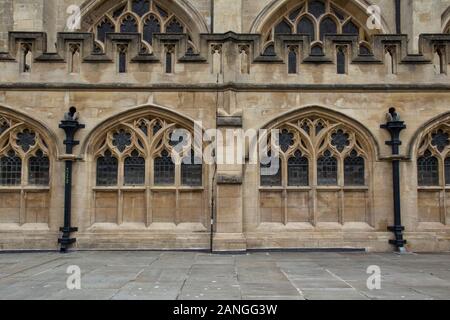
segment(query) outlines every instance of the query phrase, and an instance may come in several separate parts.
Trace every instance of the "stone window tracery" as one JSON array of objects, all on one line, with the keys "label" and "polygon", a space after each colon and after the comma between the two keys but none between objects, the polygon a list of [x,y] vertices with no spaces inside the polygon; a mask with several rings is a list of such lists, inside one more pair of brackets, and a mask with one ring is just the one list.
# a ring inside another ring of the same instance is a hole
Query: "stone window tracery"
[{"label": "stone window tracery", "polygon": [[[177,122],[160,114],[149,114],[117,121],[107,130],[96,138],[91,147],[93,151],[94,173],[96,183],[93,188],[94,194],[94,200],[95,222],[107,222],[119,224],[127,222],[151,223],[168,222],[177,224],[183,222],[190,222],[205,223],[204,209],[207,205],[204,188],[205,168],[201,159],[195,159],[192,150],[201,151],[200,147],[191,145],[184,135],[174,141],[173,132],[177,129],[193,134],[193,129],[187,124]],[[189,211],[186,206],[192,207]]]},{"label": "stone window tracery", "polygon": [[280,34],[305,34],[310,36],[312,45],[323,44],[325,34],[341,34],[358,35],[360,43],[365,43],[365,47],[369,38],[369,32],[365,28],[364,24],[359,22],[343,9],[340,8],[329,0],[306,0],[296,7],[287,12],[274,23],[264,38],[267,39],[266,44],[275,39],[275,35]]},{"label": "stone window tracery", "polygon": [[448,209],[448,205],[450,198],[450,122],[445,120],[424,132],[420,138],[417,153],[418,204],[419,222],[436,223],[446,224],[446,212]]},{"label": "stone window tracery", "polygon": [[122,0],[119,4],[114,7],[99,19],[90,30],[95,33],[96,47],[98,51],[103,51],[107,33],[124,32],[140,33],[142,37],[142,44],[143,52],[148,53],[152,53],[153,37],[154,33],[187,33],[189,38],[188,43],[188,48],[194,53],[196,47],[191,40],[189,27],[178,17],[168,9],[162,7],[154,1],[150,0]]},{"label": "stone window tracery", "polygon": [[[371,169],[369,165],[372,156],[371,147],[366,137],[344,122],[320,115],[310,115],[312,116],[295,117],[272,129],[279,129],[279,139],[277,144],[270,146],[271,134],[267,138],[269,151],[279,150],[279,171],[274,175],[263,174],[271,165],[263,162],[260,166],[260,194],[262,222],[281,222],[285,224],[291,222],[306,222],[314,224],[321,222],[332,222],[341,224],[347,222],[356,222],[371,223],[370,214],[370,181]],[[277,212],[278,219],[274,219],[274,212]]]}]

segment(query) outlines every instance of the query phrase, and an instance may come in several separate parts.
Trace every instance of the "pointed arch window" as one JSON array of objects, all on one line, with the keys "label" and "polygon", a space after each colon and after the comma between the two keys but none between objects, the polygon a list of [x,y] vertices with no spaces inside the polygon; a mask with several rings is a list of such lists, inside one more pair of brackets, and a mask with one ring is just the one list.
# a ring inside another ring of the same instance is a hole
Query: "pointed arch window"
[{"label": "pointed arch window", "polygon": [[344,177],[346,186],[365,186],[365,162],[364,158],[358,155],[357,151],[354,150],[345,158],[344,163]]},{"label": "pointed arch window", "polygon": [[107,33],[113,33],[115,30],[114,24],[108,19],[105,18],[97,27],[97,40],[102,41],[100,42],[105,43]]},{"label": "pointed arch window", "polygon": [[290,34],[292,33],[292,29],[290,24],[287,21],[283,20],[282,21],[278,23],[278,24],[275,28],[275,34]]},{"label": "pointed arch window", "polygon": [[144,15],[150,10],[150,0],[132,0],[132,11],[142,17]]},{"label": "pointed arch window", "polygon": [[290,46],[288,49],[288,73],[291,74],[296,74],[298,71],[298,58],[297,54],[298,50],[298,47],[294,46]]},{"label": "pointed arch window", "polygon": [[309,18],[305,17],[301,18],[303,19],[300,19],[297,25],[297,33],[300,34],[306,34],[310,36],[311,41],[313,41],[316,39],[315,32],[315,28],[313,23]]},{"label": "pointed arch window", "polygon": [[28,183],[32,185],[41,185],[45,186],[49,184],[49,176],[50,162],[48,157],[39,149],[34,156],[29,159],[28,169],[29,173]]},{"label": "pointed arch window", "polygon": [[160,33],[161,31],[161,27],[160,23],[156,17],[157,16],[151,15],[147,18],[146,18],[144,22],[143,33],[144,40],[148,42],[150,44],[152,44],[153,34],[156,33]]},{"label": "pointed arch window", "polygon": [[336,50],[336,58],[337,70],[337,74],[346,74],[347,72],[347,64],[346,51],[347,51],[345,46],[338,46]]},{"label": "pointed arch window", "polygon": [[0,158],[0,185],[7,186],[13,186],[20,185],[21,183],[22,166],[22,162],[21,158],[17,155],[15,151],[11,150],[9,152]]},{"label": "pointed arch window", "polygon": [[140,155],[138,151],[134,150],[131,155],[125,158],[124,165],[124,185],[143,185],[145,182],[145,159]]},{"label": "pointed arch window", "polygon": [[112,186],[117,185],[118,181],[118,159],[112,155],[111,151],[107,150],[102,157],[97,158],[97,186]]},{"label": "pointed arch window", "polygon": [[120,26],[120,32],[124,32],[133,33],[138,32],[138,27],[136,19],[131,15],[127,15],[126,17],[122,19]]},{"label": "pointed arch window", "polygon": [[337,185],[337,160],[328,149],[317,161],[317,177],[319,185],[327,185],[325,186]]},{"label": "pointed arch window", "polygon": [[420,186],[439,186],[439,172],[438,159],[434,156],[432,154],[428,149],[423,156],[419,157],[417,161],[418,173],[418,181]]},{"label": "pointed arch window", "polygon": [[175,164],[172,159],[172,158],[168,152],[164,150],[160,156],[154,159],[154,181],[155,185],[173,185],[175,182]]},{"label": "pointed arch window", "polygon": [[304,157],[300,151],[296,151],[294,155],[288,159],[288,186],[309,186],[309,160],[305,157]]},{"label": "pointed arch window", "polygon": [[308,4],[308,12],[314,16],[314,17],[318,18],[324,14],[325,14],[326,10],[326,4],[323,2],[325,1],[315,0],[310,0]]},{"label": "pointed arch window", "polygon": [[323,41],[326,34],[337,34],[337,30],[338,31],[336,22],[331,18],[329,17],[325,17],[320,23],[320,40]]}]

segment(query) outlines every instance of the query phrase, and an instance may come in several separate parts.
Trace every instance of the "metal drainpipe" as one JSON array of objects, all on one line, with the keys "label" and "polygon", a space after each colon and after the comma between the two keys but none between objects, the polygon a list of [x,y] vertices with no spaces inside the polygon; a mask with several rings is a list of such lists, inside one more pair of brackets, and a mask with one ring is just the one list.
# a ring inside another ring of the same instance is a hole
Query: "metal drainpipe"
[{"label": "metal drainpipe", "polygon": [[73,147],[79,144],[79,141],[74,140],[74,136],[79,129],[85,128],[85,124],[80,124],[77,119],[77,112],[75,107],[71,107],[69,112],[65,116],[59,127],[65,131],[66,135],[64,142],[66,146],[65,175],[65,185],[64,208],[64,227],[60,228],[60,232],[62,232],[62,236],[58,239],[58,243],[61,245],[60,252],[62,253],[66,253],[70,245],[76,242],[76,238],[71,238],[71,233],[78,231],[78,228],[71,226],[71,214],[72,192],[72,172],[74,159],[73,156]]},{"label": "metal drainpipe", "polygon": [[402,130],[406,129],[404,122],[400,120],[399,116],[394,108],[390,108],[388,115],[388,120],[386,124],[381,125],[381,128],[388,130],[391,135],[391,141],[386,141],[386,145],[391,146],[392,150],[393,190],[394,212],[394,225],[389,227],[388,230],[394,233],[396,239],[388,241],[390,244],[395,245],[400,253],[405,253],[406,251],[404,246],[408,242],[403,239],[403,231],[406,229],[402,226],[401,213],[401,200],[400,177],[400,168],[399,147],[402,143],[400,139],[400,134]]},{"label": "metal drainpipe", "polygon": [[396,28],[396,32],[397,34],[401,34],[402,33],[401,28],[401,0],[395,0],[395,10]]}]

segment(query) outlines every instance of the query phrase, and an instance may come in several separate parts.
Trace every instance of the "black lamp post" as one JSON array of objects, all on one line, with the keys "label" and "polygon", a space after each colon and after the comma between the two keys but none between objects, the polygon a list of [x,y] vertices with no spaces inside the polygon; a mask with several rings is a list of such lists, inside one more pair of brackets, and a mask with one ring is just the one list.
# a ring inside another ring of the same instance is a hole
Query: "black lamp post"
[{"label": "black lamp post", "polygon": [[75,159],[73,155],[73,147],[79,144],[79,141],[74,140],[75,135],[78,130],[85,128],[85,125],[78,122],[78,114],[75,107],[71,107],[68,113],[66,113],[59,127],[65,131],[66,137],[64,143],[66,146],[65,173],[65,185],[64,208],[64,227],[60,228],[60,232],[62,232],[62,237],[57,240],[61,246],[60,251],[63,253],[67,252],[68,247],[76,241],[76,239],[71,237],[71,233],[78,231],[78,228],[71,226],[72,179],[72,173],[73,163]]},{"label": "black lamp post", "polygon": [[406,240],[403,239],[403,231],[406,229],[402,226],[401,217],[400,184],[400,169],[399,146],[403,143],[400,139],[400,134],[402,130],[406,129],[404,122],[400,120],[400,118],[394,107],[393,109],[392,107],[387,115],[387,123],[382,125],[381,128],[388,130],[391,135],[391,141],[386,141],[386,145],[392,146],[392,159],[393,181],[394,218],[394,226],[387,227],[389,231],[393,232],[395,236],[395,240],[390,240],[389,243],[396,246],[399,252],[405,252],[405,248]]}]

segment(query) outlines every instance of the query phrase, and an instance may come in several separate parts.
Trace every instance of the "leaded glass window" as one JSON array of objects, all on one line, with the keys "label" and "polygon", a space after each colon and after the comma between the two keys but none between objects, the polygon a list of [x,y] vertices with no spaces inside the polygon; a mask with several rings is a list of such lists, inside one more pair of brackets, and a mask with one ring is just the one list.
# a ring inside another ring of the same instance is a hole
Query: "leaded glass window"
[{"label": "leaded glass window", "polygon": [[308,8],[309,13],[310,13],[317,18],[318,18],[322,15],[325,14],[326,8],[325,4],[323,1],[313,0],[314,1],[309,1]]},{"label": "leaded glass window", "polygon": [[[260,182],[262,186],[271,187],[277,186],[281,186],[282,184],[282,178],[281,159],[277,158],[273,158],[271,162],[267,163],[268,164],[261,163],[261,171]],[[273,166],[272,163],[273,161],[277,161],[278,159],[278,163],[273,163]],[[270,153],[269,156],[270,158]]]},{"label": "leaded glass window", "polygon": [[0,158],[0,185],[7,186],[15,186],[21,184],[22,162],[21,158],[11,149],[7,154]]},{"label": "leaded glass window", "polygon": [[160,157],[154,158],[154,185],[173,185],[175,182],[175,166],[170,155],[167,151],[163,151]]},{"label": "leaded glass window", "polygon": [[296,151],[293,157],[289,158],[288,163],[288,186],[309,186],[309,162],[307,158],[303,157],[300,151]]},{"label": "leaded glass window", "polygon": [[104,156],[99,157],[97,160],[97,186],[113,186],[117,185],[118,181],[118,162],[117,158],[113,156],[111,152],[108,149],[104,154]]},{"label": "leaded glass window", "polygon": [[166,32],[169,33],[183,33],[183,27],[180,22],[176,19],[173,19],[168,25],[166,28]]},{"label": "leaded glass window", "polygon": [[113,33],[115,30],[115,28],[113,24],[108,20],[104,20],[104,21],[100,23],[97,27],[97,40],[98,40],[104,43],[106,39],[106,34],[109,33]]},{"label": "leaded glass window", "polygon": [[292,33],[292,29],[289,23],[283,20],[275,27],[275,34],[290,34]]},{"label": "leaded glass window", "polygon": [[343,27],[343,33],[346,34],[352,34],[357,35],[359,34],[359,30],[358,26],[356,26],[350,19],[350,21],[346,23]]},{"label": "leaded glass window", "polygon": [[313,22],[308,18],[307,17],[303,17],[299,22],[297,26],[297,33],[300,34],[306,34],[310,36],[311,41],[314,41],[315,39],[315,30]]},{"label": "leaded glass window", "polygon": [[418,158],[417,162],[418,172],[418,182],[420,186],[439,186],[439,172],[438,159],[434,156],[432,154],[428,149],[423,156]]},{"label": "leaded glass window", "polygon": [[148,0],[133,0],[132,3],[132,8],[133,12],[134,12],[140,16],[142,16],[146,14],[150,9],[150,1]]},{"label": "leaded glass window", "polygon": [[41,150],[37,151],[35,156],[34,156],[29,159],[28,170],[29,175],[28,180],[29,184],[34,185],[49,185],[49,174],[50,164],[49,159]]},{"label": "leaded glass window", "polygon": [[131,155],[126,158],[124,162],[124,185],[143,185],[145,182],[145,159],[139,155],[139,152],[135,150],[131,154]]},{"label": "leaded glass window", "polygon": [[[195,158],[193,153],[190,158],[189,156],[181,165],[181,175],[182,185],[187,186],[191,186],[195,187],[198,186],[202,186],[203,175],[202,172],[203,171],[202,160],[201,158]],[[187,161],[189,163],[183,163]]]},{"label": "leaded glass window", "polygon": [[333,157],[331,152],[327,150],[322,157],[317,160],[317,173],[318,185],[337,185],[337,158]]},{"label": "leaded glass window", "polygon": [[122,21],[120,27],[120,31],[123,32],[128,32],[133,33],[138,32],[138,28],[137,23],[134,17],[130,15],[127,15]]},{"label": "leaded glass window", "polygon": [[337,32],[337,26],[335,21],[331,18],[327,17],[328,18],[323,19],[321,23],[320,24],[320,40],[323,41],[326,34],[336,34]]},{"label": "leaded glass window", "polygon": [[365,185],[365,162],[364,158],[360,157],[354,149],[350,154],[350,155],[345,158],[344,163],[344,180],[346,186],[361,186]]},{"label": "leaded glass window", "polygon": [[155,33],[159,33],[161,32],[161,28],[160,23],[154,15],[150,15],[145,21],[143,29],[143,34],[144,40],[148,42],[150,44],[152,44],[152,40],[154,32]]}]

